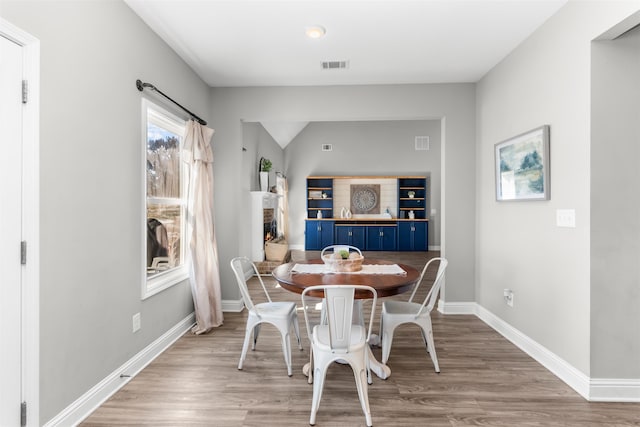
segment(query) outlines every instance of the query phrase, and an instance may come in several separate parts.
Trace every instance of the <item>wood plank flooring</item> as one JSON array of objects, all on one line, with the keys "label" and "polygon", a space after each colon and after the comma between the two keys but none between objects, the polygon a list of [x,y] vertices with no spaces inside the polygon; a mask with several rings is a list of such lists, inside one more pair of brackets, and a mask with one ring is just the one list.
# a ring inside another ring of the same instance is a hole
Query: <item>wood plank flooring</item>
[{"label": "wood plank flooring", "polygon": [[[391,377],[385,381],[376,377],[368,390],[374,426],[421,426],[444,427],[469,426],[543,426],[547,427],[640,426],[640,403],[590,403],[476,317],[468,315],[443,315],[434,311],[432,315],[436,348],[442,373],[436,374],[416,327],[409,325],[397,329],[388,363],[392,370]],[[292,341],[293,377],[287,377],[278,331],[268,325],[263,326],[256,350],[249,351],[242,371],[237,370],[246,319],[244,313],[226,313],[223,326],[204,336],[186,334],[83,422],[81,426],[164,426],[265,427],[308,426],[312,390],[301,370],[309,358],[309,345],[302,312],[299,316],[304,350],[300,352]],[[319,427],[355,426],[365,425],[350,367],[336,364],[329,370],[316,423]],[[429,257],[437,256],[438,252],[418,253],[372,252],[364,256],[400,261],[421,268]],[[299,296],[276,287],[271,295],[276,300],[299,301]],[[306,257],[317,257],[319,253],[294,251],[294,260]],[[433,279],[435,269],[423,283],[425,293]],[[264,279],[272,289],[276,283],[269,277]],[[374,347],[373,352],[379,359],[381,350]],[[255,277],[249,285],[259,286]]]}]

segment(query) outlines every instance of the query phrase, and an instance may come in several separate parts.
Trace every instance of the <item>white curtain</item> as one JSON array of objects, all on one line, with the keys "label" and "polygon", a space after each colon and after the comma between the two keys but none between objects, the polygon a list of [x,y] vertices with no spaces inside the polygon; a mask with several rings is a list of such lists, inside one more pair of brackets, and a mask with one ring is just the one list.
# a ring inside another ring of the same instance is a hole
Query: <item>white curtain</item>
[{"label": "white curtain", "polygon": [[189,166],[190,177],[189,182],[187,220],[192,229],[190,245],[190,256],[191,262],[190,279],[195,309],[196,324],[191,331],[196,334],[208,333],[213,327],[222,325],[223,319],[218,255],[214,224],[213,189],[213,153],[210,143],[214,130],[202,125],[191,119],[187,124],[184,144],[183,159]]}]

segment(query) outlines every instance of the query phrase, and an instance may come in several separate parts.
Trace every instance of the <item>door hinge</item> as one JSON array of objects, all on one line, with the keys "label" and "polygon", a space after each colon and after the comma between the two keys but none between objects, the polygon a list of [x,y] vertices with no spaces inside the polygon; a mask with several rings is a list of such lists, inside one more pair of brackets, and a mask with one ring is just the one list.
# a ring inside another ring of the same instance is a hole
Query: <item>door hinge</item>
[{"label": "door hinge", "polygon": [[26,80],[22,80],[22,103],[25,104],[28,102],[28,81]]},{"label": "door hinge", "polygon": [[27,261],[27,242],[25,241],[21,241],[21,254],[20,258],[21,262],[22,265],[26,265]]},{"label": "door hinge", "polygon": [[21,411],[20,422],[21,427],[25,427],[27,424],[27,404],[26,402],[22,402],[21,405]]}]

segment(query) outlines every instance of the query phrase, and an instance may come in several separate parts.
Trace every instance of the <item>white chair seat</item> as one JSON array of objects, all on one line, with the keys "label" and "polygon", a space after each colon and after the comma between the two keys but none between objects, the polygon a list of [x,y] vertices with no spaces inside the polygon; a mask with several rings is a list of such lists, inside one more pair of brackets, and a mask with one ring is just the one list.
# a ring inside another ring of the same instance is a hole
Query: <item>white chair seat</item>
[{"label": "white chair seat", "polygon": [[286,316],[293,311],[296,312],[296,304],[293,302],[265,302],[263,303],[259,303],[254,306],[256,312],[266,321],[266,318],[274,316],[280,318]]},{"label": "white chair seat", "polygon": [[415,317],[420,311],[422,309],[422,305],[417,303],[412,302],[396,301],[391,300],[389,301],[384,301],[383,305],[384,305],[386,313],[398,316],[405,315],[411,318]]}]

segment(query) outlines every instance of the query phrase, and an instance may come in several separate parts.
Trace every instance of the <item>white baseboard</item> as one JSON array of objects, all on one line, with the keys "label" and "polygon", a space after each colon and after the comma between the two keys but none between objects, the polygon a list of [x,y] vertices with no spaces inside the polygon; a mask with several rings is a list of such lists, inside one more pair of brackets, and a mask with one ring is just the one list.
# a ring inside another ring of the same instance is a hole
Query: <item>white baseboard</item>
[{"label": "white baseboard", "polygon": [[244,308],[244,304],[241,298],[238,300],[222,300],[222,308],[223,312],[241,312]]},{"label": "white baseboard", "polygon": [[614,402],[640,402],[640,379],[602,379],[590,378],[560,357],[507,323],[483,307],[474,302],[447,303],[440,300],[438,304],[438,311],[444,314],[474,314],[483,321],[539,363],[589,401]]},{"label": "white baseboard", "polygon": [[605,402],[640,402],[640,379],[631,380],[627,379],[600,379],[592,378],[590,381],[590,401]]},{"label": "white baseboard", "polygon": [[441,313],[445,314],[460,315],[477,315],[477,304],[474,302],[463,302],[447,303],[440,299],[438,301],[437,310]]},{"label": "white baseboard", "polygon": [[151,362],[188,331],[195,323],[195,315],[192,313],[109,375],[44,425],[46,427],[77,425],[86,418],[110,397],[114,394]]},{"label": "white baseboard", "polygon": [[435,245],[433,246],[428,246],[428,251],[439,251],[441,250],[441,246],[439,245]]},{"label": "white baseboard", "polygon": [[477,305],[477,316],[486,323],[542,365],[586,399],[589,400],[589,377],[555,354],[540,344],[530,338],[483,307]]}]

